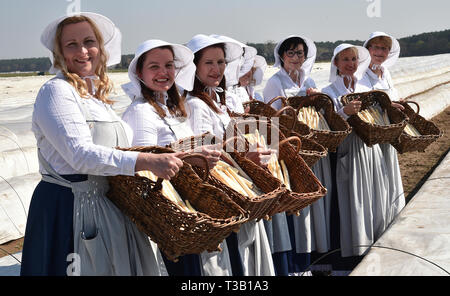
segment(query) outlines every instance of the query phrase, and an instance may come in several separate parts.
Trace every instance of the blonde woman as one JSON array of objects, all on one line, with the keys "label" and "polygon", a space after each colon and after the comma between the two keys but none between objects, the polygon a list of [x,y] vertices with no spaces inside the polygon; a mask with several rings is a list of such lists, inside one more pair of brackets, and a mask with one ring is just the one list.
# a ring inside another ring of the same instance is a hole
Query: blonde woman
[{"label": "blonde woman", "polygon": [[41,37],[41,41],[53,54],[53,70],[57,72],[56,77],[45,83],[38,93],[33,111],[32,128],[36,138],[42,179],[35,189],[30,206],[24,242],[21,275],[166,275],[166,270],[158,250],[153,248],[147,236],[139,231],[136,226],[113,205],[105,195],[108,190],[107,175],[133,175],[140,170],[151,170],[158,176],[170,180],[183,164],[178,157],[182,154],[154,154],[122,151],[111,148],[116,146],[127,147],[132,141],[132,130],[113,112],[108,95],[113,89],[106,73],[107,66],[120,62],[121,33],[107,17],[93,13],[82,13],[76,16],[60,18],[48,25]]}]

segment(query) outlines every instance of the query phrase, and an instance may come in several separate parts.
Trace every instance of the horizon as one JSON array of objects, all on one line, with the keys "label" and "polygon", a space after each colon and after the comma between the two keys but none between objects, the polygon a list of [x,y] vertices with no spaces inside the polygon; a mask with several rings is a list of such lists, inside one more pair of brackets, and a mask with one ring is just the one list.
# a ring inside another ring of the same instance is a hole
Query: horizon
[{"label": "horizon", "polygon": [[[441,30],[427,32],[424,32],[407,36],[400,38],[397,40],[413,37],[424,34],[433,33],[437,33],[450,30],[450,29],[445,29]],[[344,42],[345,41],[353,41],[364,42],[364,40],[352,39],[347,40],[337,39],[339,40],[329,41],[314,41],[314,43],[324,43],[329,42],[334,43],[340,41]],[[49,56],[42,56],[38,57],[27,57],[19,58],[1,59],[0,57],[0,61],[10,60],[31,59],[49,58]],[[260,42],[248,42],[245,44],[265,44],[270,42],[274,42],[269,40],[270,41]],[[122,53],[121,55],[124,56],[129,55],[133,55],[136,53]]]},{"label": "horizon", "polygon": [[50,57],[50,53],[39,41],[40,35],[46,26],[55,19],[70,12],[85,11],[100,13],[111,19],[122,32],[122,55],[133,55],[138,44],[148,39],[160,39],[179,44],[185,43],[197,33],[211,34],[215,33],[225,35],[246,43],[259,43],[276,42],[286,36],[293,34],[306,36],[317,42],[335,42],[341,40],[351,40],[364,41],[372,31],[383,31],[399,39],[425,33],[449,30],[447,13],[450,9],[450,2],[443,0],[422,1],[416,0],[398,0],[394,1],[380,0],[324,0],[310,1],[280,0],[276,2],[268,0],[230,0],[226,3],[217,1],[198,0],[191,2],[168,0],[155,0],[149,1],[137,0],[127,3],[102,0],[46,0],[44,5],[40,1],[25,0],[3,1],[0,5],[0,37],[2,41],[0,53],[0,60]]}]

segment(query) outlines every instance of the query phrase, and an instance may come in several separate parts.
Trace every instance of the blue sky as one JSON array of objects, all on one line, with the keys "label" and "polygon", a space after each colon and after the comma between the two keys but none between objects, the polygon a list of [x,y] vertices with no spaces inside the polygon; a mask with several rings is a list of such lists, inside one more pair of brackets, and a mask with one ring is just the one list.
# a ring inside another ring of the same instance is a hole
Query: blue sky
[{"label": "blue sky", "polygon": [[290,34],[304,35],[316,41],[332,41],[348,39],[364,40],[373,31],[384,31],[399,38],[431,31],[438,31],[450,28],[448,13],[450,9],[450,0],[344,0],[244,0],[134,0],[122,1],[100,0],[34,0],[0,0],[0,59],[41,57],[49,54],[39,41],[40,34],[48,23],[65,13],[69,7],[75,7],[75,1],[79,1],[81,11],[90,11],[102,14],[110,18],[119,28],[123,35],[122,54],[132,54],[139,43],[145,40],[155,38],[177,43],[184,43],[197,33],[227,35],[243,42],[257,42],[276,41]]}]

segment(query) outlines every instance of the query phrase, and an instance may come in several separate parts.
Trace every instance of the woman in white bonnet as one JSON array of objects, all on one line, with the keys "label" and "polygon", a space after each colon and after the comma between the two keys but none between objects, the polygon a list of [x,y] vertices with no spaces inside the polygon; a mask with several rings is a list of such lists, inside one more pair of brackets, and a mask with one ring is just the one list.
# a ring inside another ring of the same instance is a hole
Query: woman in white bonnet
[{"label": "woman in white bonnet", "polygon": [[[164,146],[181,139],[193,136],[188,120],[183,98],[179,94],[177,86],[188,90],[192,89],[196,69],[193,60],[194,56],[191,50],[183,45],[173,44],[160,40],[147,40],[139,45],[128,71],[131,82],[122,86],[132,100],[131,104],[123,114],[123,120],[128,123],[134,132],[133,146]],[[201,276],[200,260],[197,254],[191,254],[180,257],[177,263],[168,260],[163,254],[164,261],[169,275],[174,276]],[[221,154],[211,145],[202,147],[201,153],[207,158],[209,167],[214,167]]]},{"label": "woman in white bonnet", "polygon": [[58,71],[56,77],[45,83],[40,90],[35,102],[31,127],[36,137],[42,181],[38,184],[33,194],[28,217],[23,250],[21,275],[165,275],[166,271],[158,250],[153,249],[147,236],[140,231],[106,196],[109,187],[106,176],[117,175],[133,175],[140,170],[152,170],[158,177],[169,179],[176,174],[183,163],[178,157],[184,154],[156,154],[117,150],[112,147],[128,147],[132,140],[132,131],[114,112],[111,107],[112,101],[107,98],[113,88],[106,73],[106,68],[119,62],[121,55],[120,45],[121,37],[120,32],[108,18],[94,13],[81,13],[76,16],[58,18],[47,27],[41,37],[41,41],[53,54],[53,69]]},{"label": "woman in white bonnet", "polygon": [[238,79],[239,78],[238,83],[228,88],[228,91],[233,92],[240,100],[243,104],[252,100],[262,100],[262,96],[256,92],[255,88],[262,83],[264,72],[267,66],[265,58],[261,56],[257,55],[247,60],[246,60],[240,68]]},{"label": "woman in white bonnet", "polygon": [[[340,256],[332,261],[334,275],[347,275],[361,259],[363,254],[367,251],[367,247],[358,247],[370,245],[376,241],[385,229],[385,225],[382,218],[387,199],[387,190],[388,182],[386,168],[380,146],[369,147],[353,132],[344,139],[342,144],[338,146],[335,160],[336,166],[335,174],[337,199],[333,198],[331,206],[331,249],[341,249]],[[352,93],[371,91],[370,83],[363,77],[370,63],[370,55],[366,48],[349,44],[340,44],[334,51],[330,71],[330,85],[321,90],[333,99],[336,111],[346,120],[350,115],[357,114],[361,109],[361,101],[354,101],[345,106],[340,102],[341,96]]]},{"label": "woman in white bonnet", "polygon": [[[324,202],[322,198],[317,204],[315,210],[317,219],[314,219],[310,207],[304,208],[299,216],[288,216],[284,213],[276,214],[271,222],[265,222],[268,233],[273,235],[272,243],[274,260],[278,274],[301,273],[311,264],[311,252],[316,250],[316,244],[320,251],[327,251],[326,227]],[[293,96],[302,96],[319,92],[313,79],[309,76],[316,58],[316,47],[313,41],[305,37],[294,35],[290,35],[277,43],[274,50],[275,62],[274,66],[281,69],[268,80],[263,92],[264,102],[268,103],[274,98],[280,96],[287,98]],[[272,107],[277,110],[281,109],[282,105],[280,101],[272,102]],[[315,173],[321,177],[326,174],[317,171],[323,168],[318,163]],[[316,220],[316,228],[312,223]],[[318,244],[315,239],[316,234],[318,238]],[[325,163],[328,160],[321,160]],[[320,240],[319,237],[326,237]]]},{"label": "woman in white bonnet", "polygon": [[[269,244],[263,221],[250,221],[242,226],[237,234],[237,240],[239,252],[243,268],[243,275],[248,276],[266,276],[275,275]],[[228,87],[226,91],[226,103],[229,110],[236,113],[244,113],[243,104],[243,100],[239,92],[235,92],[236,88],[236,82],[239,83],[243,67],[252,67],[257,52],[255,48],[246,45],[232,38],[221,35],[212,35],[210,36],[223,41],[235,43],[239,45],[243,50],[242,56],[231,63],[227,64],[225,71],[225,80]]]},{"label": "woman in white bonnet", "polygon": [[[216,38],[223,41],[235,43],[239,45],[242,48],[243,52],[241,57],[227,64],[225,71],[226,89],[226,103],[229,110],[236,113],[244,113],[244,109],[242,104],[244,99],[242,97],[243,93],[238,89],[240,81],[241,76],[249,71],[254,63],[254,59],[258,51],[253,47],[247,45],[230,37],[222,35],[211,35],[211,37]],[[246,71],[246,72],[242,74],[242,71]]]},{"label": "woman in white bonnet", "polygon": [[[247,102],[255,98],[255,86],[261,84],[264,72],[267,65],[264,57],[257,55],[257,51],[256,48],[252,47],[227,36],[211,35],[217,38],[226,41],[234,42],[238,44],[242,47],[244,52],[241,58],[227,65],[225,74],[227,85],[227,95],[231,95],[238,98],[238,102],[243,103]],[[239,106],[235,112],[241,113],[244,111]]]},{"label": "woman in white bonnet", "polygon": [[[363,46],[367,48],[371,56],[371,62],[368,69],[365,74],[367,79],[374,90],[381,90],[387,93],[392,101],[397,101],[400,99],[393,83],[389,68],[393,66],[399,58],[400,50],[399,42],[393,37],[383,32],[373,32],[365,42]],[[397,152],[391,144],[387,143],[379,145],[382,149],[389,177],[389,187],[387,212],[385,213],[386,227],[391,223],[397,214],[401,211],[405,204],[405,200]],[[392,102],[392,105],[401,110],[405,108],[400,104]]]},{"label": "woman in white bonnet", "polygon": [[[225,70],[228,64],[240,58],[243,52],[242,47],[234,42],[226,41],[202,34],[198,34],[191,39],[187,45],[195,54],[194,62],[197,68],[193,90],[187,92],[186,101],[189,120],[195,135],[209,132],[218,137],[222,138],[231,120],[228,113],[233,106],[227,104],[225,89],[226,85]],[[230,255],[227,259],[223,254],[202,254],[201,258],[205,275],[273,275],[273,268],[270,261],[264,260],[256,256],[249,256],[248,249],[243,243],[239,244],[238,234],[231,234],[223,244],[227,249]],[[252,158],[257,163],[261,163],[265,154],[253,153]],[[251,262],[252,266],[244,266],[244,259],[246,264]],[[260,244],[256,244],[259,249],[254,252],[261,251]],[[241,255],[242,250],[248,252]],[[241,230],[249,227],[243,226]],[[255,229],[254,225],[249,229]],[[248,244],[248,236],[245,240]],[[240,231],[241,235],[246,233]]]},{"label": "woman in white bonnet", "polygon": [[[278,96],[288,97],[306,95],[319,91],[310,75],[316,56],[316,47],[313,41],[305,37],[295,35],[291,35],[278,42],[274,50],[275,61],[274,66],[281,69],[269,79],[263,91],[264,102],[267,103],[272,99]],[[281,102],[277,101],[271,105],[277,110],[281,109]]]}]

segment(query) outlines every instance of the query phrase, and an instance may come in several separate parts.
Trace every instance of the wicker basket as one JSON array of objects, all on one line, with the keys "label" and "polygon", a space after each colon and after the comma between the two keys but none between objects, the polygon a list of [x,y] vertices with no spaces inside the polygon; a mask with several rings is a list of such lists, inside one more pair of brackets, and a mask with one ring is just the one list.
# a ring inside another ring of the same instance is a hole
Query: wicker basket
[{"label": "wicker basket", "polygon": [[[419,131],[421,135],[419,136],[412,136],[403,131],[397,141],[392,144],[396,149],[399,153],[411,152],[415,151],[424,152],[427,147],[443,135],[443,131],[442,131],[432,122],[427,120],[419,115],[420,107],[416,102],[412,101],[406,101],[402,102],[396,102],[402,104],[405,108],[403,112],[407,115],[409,119],[409,123],[415,127]],[[418,108],[416,113],[407,103],[413,103]]]},{"label": "wicker basket", "polygon": [[[208,176],[207,182],[211,185],[217,188],[224,193],[243,209],[249,213],[249,221],[254,219],[259,220],[263,218],[268,219],[272,208],[276,205],[278,201],[287,190],[281,183],[268,172],[245,157],[245,152],[238,152],[233,148],[229,154],[233,159],[253,181],[256,186],[262,190],[265,194],[251,198],[243,195],[223,183],[211,175]],[[181,147],[177,142],[190,142],[195,144],[188,149],[197,149],[202,141],[198,139],[206,137],[203,135],[180,140],[170,145],[173,147]],[[196,167],[195,170],[200,174],[204,173],[204,169]],[[246,151],[248,146],[240,148],[237,151]],[[234,132],[225,133],[225,135],[235,134]]]},{"label": "wicker basket", "polygon": [[323,109],[323,115],[331,130],[329,131],[311,129],[312,133],[312,139],[326,148],[331,152],[335,152],[338,145],[340,145],[347,135],[351,133],[352,129],[348,123],[339,115],[334,110],[334,104],[332,100],[328,95],[320,93],[321,94],[315,94],[308,96],[301,96],[289,97],[287,100],[287,104],[295,108],[298,112],[300,108],[312,106],[319,112]]},{"label": "wicker basket", "polygon": [[386,93],[382,91],[378,91],[374,90],[369,92],[348,94],[341,98],[341,102],[345,105],[354,100],[359,100],[362,102],[361,111],[373,105],[379,104],[383,111],[387,111],[389,119],[392,124],[385,126],[376,125],[368,123],[359,118],[359,116],[355,114],[350,116],[347,120],[361,139],[365,142],[366,145],[370,147],[376,144],[387,143],[394,143],[400,136],[408,121],[407,115],[391,105],[391,101]]},{"label": "wicker basket", "polygon": [[313,135],[313,134],[308,126],[297,119],[296,111],[290,106],[286,106],[277,111],[269,105],[278,100],[286,101],[284,97],[276,97],[267,104],[254,100],[244,104],[251,109],[249,114],[232,113],[233,118],[241,118],[248,119],[250,118],[263,119],[263,117],[270,119],[274,117],[279,117],[279,128],[286,137],[292,136],[296,136],[301,138],[303,144],[299,153],[311,168],[320,158],[327,156],[327,149],[315,141],[310,139]]},{"label": "wicker basket", "polygon": [[[272,125],[268,119],[254,120],[246,120],[234,121],[234,128],[239,132],[235,133],[239,136],[243,134],[252,133],[256,127],[261,134],[265,135],[267,142],[276,147],[279,152],[279,159],[284,160],[289,172],[292,191],[287,190],[285,194],[281,197],[276,205],[269,214],[269,216],[286,211],[298,211],[309,205],[326,194],[326,190],[321,184],[314,174],[300,155],[299,152],[301,145],[301,140],[297,137],[286,139],[282,132],[276,126]],[[290,143],[295,138],[297,145],[297,151]],[[272,140],[272,136],[277,136],[279,142]],[[270,172],[267,169],[266,171],[272,176]]]},{"label": "wicker basket", "polygon": [[[279,160],[283,160],[285,162],[289,175],[291,189],[279,202],[277,207],[271,214],[283,212],[295,213],[310,205],[319,199],[326,195],[327,191],[311,170],[305,161],[299,155],[299,151],[302,143],[299,137],[290,137],[279,142]],[[296,146],[289,145],[293,141],[295,141]]]},{"label": "wicker basket", "polygon": [[[291,108],[290,106],[286,106],[286,99],[280,96],[274,98],[267,104],[260,101],[255,100],[244,103],[244,106],[249,107],[249,114],[263,116],[269,118],[274,117],[278,117],[279,119],[280,128],[283,133],[287,134],[293,131],[304,138],[311,138],[313,134],[309,127],[305,124],[297,119],[296,113],[295,109]],[[283,107],[278,111],[271,107],[271,103],[281,99]],[[232,114],[233,117],[237,115],[242,116],[242,114]],[[287,128],[290,132],[285,132]]]},{"label": "wicker basket", "polygon": [[[219,250],[218,245],[233,231],[237,231],[242,223],[248,222],[248,214],[220,190],[202,180],[186,161],[175,176],[171,179],[171,183],[183,199],[187,199],[198,212],[190,213],[182,210],[160,192],[162,179],[154,182],[144,177],[136,176],[109,176],[110,189],[107,196],[118,208],[134,222],[140,230],[149,236],[158,246],[161,251],[171,260],[176,261],[177,257],[187,254],[198,254],[204,251],[214,251]],[[168,153],[175,152],[171,149],[158,147],[135,147],[120,150],[156,153]]]}]

